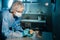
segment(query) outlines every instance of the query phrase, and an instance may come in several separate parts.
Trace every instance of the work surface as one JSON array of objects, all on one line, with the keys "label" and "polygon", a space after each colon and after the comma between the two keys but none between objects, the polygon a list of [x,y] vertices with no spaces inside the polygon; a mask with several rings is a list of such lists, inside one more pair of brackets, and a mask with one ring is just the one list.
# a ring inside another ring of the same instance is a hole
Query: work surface
[{"label": "work surface", "polygon": [[37,30],[35,34],[37,35],[33,37],[27,37],[17,38],[19,37],[15,38],[17,37],[13,38],[15,37],[10,37],[9,39],[9,37],[5,40],[41,40],[43,38],[39,37],[38,38],[37,32]]},{"label": "work surface", "polygon": [[33,39],[29,38],[25,37],[27,38],[8,38],[5,40],[31,40]]},{"label": "work surface", "polygon": [[42,40],[40,38],[36,38],[34,39],[26,37],[24,38],[8,38],[5,40]]},{"label": "work surface", "polygon": [[30,38],[32,37],[28,37],[18,38],[11,38],[13,37],[5,39],[8,40],[53,40],[52,35],[52,33],[50,32],[42,32],[42,36],[38,36],[38,35],[34,37]]}]

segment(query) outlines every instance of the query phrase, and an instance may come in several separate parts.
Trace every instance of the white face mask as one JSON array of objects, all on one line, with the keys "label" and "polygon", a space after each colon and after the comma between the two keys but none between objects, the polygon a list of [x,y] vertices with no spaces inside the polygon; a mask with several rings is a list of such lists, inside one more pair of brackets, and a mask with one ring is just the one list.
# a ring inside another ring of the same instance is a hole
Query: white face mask
[{"label": "white face mask", "polygon": [[17,12],[16,11],[15,16],[20,17],[22,16],[22,13],[20,13]]}]

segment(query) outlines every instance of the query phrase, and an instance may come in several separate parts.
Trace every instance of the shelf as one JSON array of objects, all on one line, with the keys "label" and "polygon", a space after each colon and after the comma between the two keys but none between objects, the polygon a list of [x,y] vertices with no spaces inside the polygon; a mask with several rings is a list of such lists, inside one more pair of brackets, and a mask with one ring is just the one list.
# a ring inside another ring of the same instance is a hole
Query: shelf
[{"label": "shelf", "polygon": [[35,14],[26,13],[22,15],[41,15],[46,16],[46,14],[39,14],[35,13]]},{"label": "shelf", "polygon": [[44,20],[30,20],[24,19],[20,21],[23,22],[37,22],[42,23],[46,23],[46,21]]},{"label": "shelf", "polygon": [[[24,13],[27,14],[32,14],[30,13]],[[35,14],[37,14],[36,12]]]},{"label": "shelf", "polygon": [[24,2],[21,3],[41,3],[39,2],[35,2],[26,1]]}]

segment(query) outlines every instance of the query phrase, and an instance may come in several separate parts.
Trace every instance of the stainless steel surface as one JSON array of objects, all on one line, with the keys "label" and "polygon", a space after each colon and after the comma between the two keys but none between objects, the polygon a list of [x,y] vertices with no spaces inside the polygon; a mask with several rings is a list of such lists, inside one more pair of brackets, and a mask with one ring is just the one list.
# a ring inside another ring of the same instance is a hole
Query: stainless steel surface
[{"label": "stainless steel surface", "polygon": [[46,23],[46,21],[44,20],[40,21],[42,20],[29,20],[25,19],[20,21],[25,22],[37,22]]},{"label": "stainless steel surface", "polygon": [[5,40],[42,40],[42,39],[41,35],[40,38],[36,37],[37,38],[31,38],[27,37],[23,38],[8,38]]},{"label": "stainless steel surface", "polygon": [[35,31],[34,33],[35,35],[31,37],[20,37],[22,38],[16,37],[9,37],[5,40],[42,40],[42,37],[38,35],[38,31]]},{"label": "stainless steel surface", "polygon": [[5,40],[31,40],[33,39],[29,38],[25,37],[27,38],[8,38]]}]

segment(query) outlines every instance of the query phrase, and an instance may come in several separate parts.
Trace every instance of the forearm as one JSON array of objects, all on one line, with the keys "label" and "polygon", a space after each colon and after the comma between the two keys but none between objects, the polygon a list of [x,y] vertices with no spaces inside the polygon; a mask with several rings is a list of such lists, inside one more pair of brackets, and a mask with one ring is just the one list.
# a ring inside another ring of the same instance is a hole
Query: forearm
[{"label": "forearm", "polygon": [[13,31],[9,31],[11,30],[3,32],[6,37],[8,37],[12,35]]},{"label": "forearm", "polygon": [[23,33],[18,31],[15,32],[11,31],[10,32],[6,32],[5,35],[7,37],[23,37]]}]

